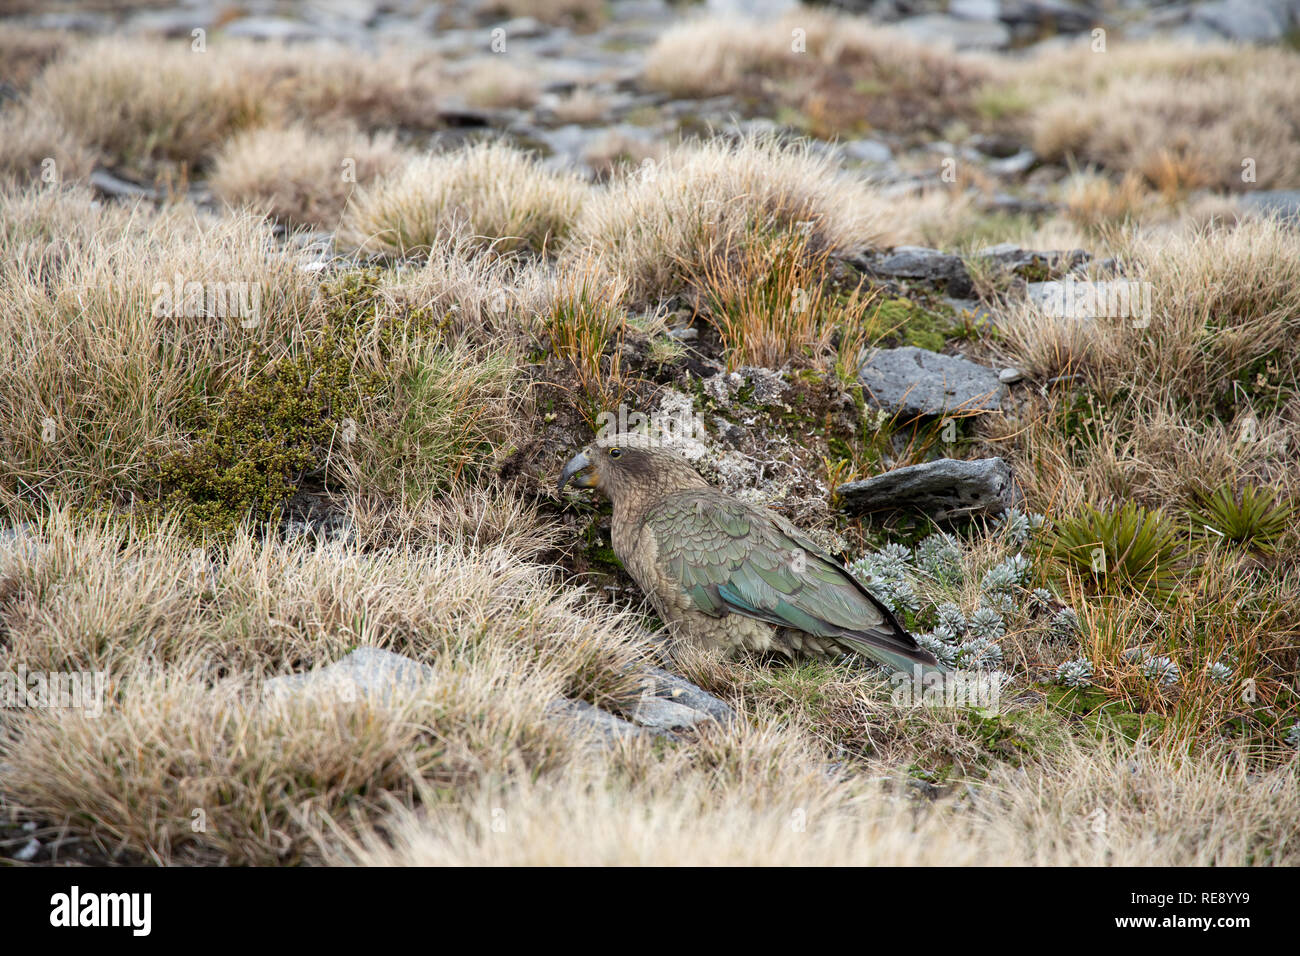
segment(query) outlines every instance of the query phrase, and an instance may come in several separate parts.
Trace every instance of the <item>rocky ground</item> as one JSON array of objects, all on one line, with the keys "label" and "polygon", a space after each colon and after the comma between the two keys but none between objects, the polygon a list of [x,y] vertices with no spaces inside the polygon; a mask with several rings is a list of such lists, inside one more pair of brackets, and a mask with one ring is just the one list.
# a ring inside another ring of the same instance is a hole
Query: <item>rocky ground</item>
[{"label": "rocky ground", "polygon": [[[1290,864],[1299,809],[1295,494],[1300,413],[1294,334],[1300,324],[1300,143],[1292,118],[1300,83],[1300,3],[939,0],[798,5],[575,1],[39,4],[0,3],[0,330],[0,675],[103,675],[96,707],[10,701],[0,714],[0,854],[18,863],[850,862]],[[553,491],[560,464],[607,424],[667,431],[714,484],[785,513],[841,557],[935,654],[993,697],[935,702],[855,660],[832,665],[674,654],[608,544],[608,506]]]}]

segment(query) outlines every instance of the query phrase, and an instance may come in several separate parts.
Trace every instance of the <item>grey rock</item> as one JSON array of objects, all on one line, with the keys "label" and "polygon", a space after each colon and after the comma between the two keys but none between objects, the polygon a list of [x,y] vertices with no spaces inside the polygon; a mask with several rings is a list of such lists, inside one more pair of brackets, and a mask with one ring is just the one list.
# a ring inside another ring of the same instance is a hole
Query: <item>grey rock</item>
[{"label": "grey rock", "polygon": [[318,39],[324,34],[313,25],[301,21],[278,17],[249,16],[234,21],[224,26],[224,31],[228,36],[273,41],[291,42]]},{"label": "grey rock", "polygon": [[1038,156],[1033,150],[1025,149],[1012,156],[992,161],[988,165],[989,170],[997,175],[1019,175],[1029,171],[1038,161]]},{"label": "grey rock", "polygon": [[160,197],[156,191],[122,179],[103,169],[95,169],[90,176],[90,185],[100,193],[110,198],[135,198],[156,199]]},{"label": "grey rock", "polygon": [[657,697],[677,703],[714,719],[721,723],[729,722],[736,716],[731,707],[723,701],[683,678],[657,667],[647,668],[645,689]]},{"label": "grey rock", "polygon": [[948,11],[950,15],[959,19],[983,21],[994,21],[1000,19],[1001,11],[1001,0],[950,0]]},{"label": "grey rock", "polygon": [[1245,42],[1268,43],[1280,41],[1291,27],[1292,15],[1285,0],[1218,0],[1202,5],[1193,12],[1193,24],[1200,23],[1233,40]]},{"label": "grey rock", "polygon": [[1085,264],[1091,259],[1090,254],[1080,249],[1064,251],[1045,251],[1025,250],[1011,243],[1003,243],[982,250],[976,253],[976,257],[1004,271],[1021,272],[1032,267],[1048,268],[1055,272],[1067,272]]},{"label": "grey rock", "polygon": [[1024,373],[1022,370],[1012,367],[1001,369],[998,374],[998,380],[1004,384],[1012,384],[1021,381],[1024,377]]},{"label": "grey rock", "polygon": [[891,162],[893,158],[893,153],[890,147],[886,144],[877,140],[867,139],[848,141],[842,145],[843,155],[850,160],[867,163],[882,164]]},{"label": "grey rock", "polygon": [[899,468],[875,477],[842,485],[836,490],[840,508],[849,515],[858,515],[885,510],[919,510],[940,521],[948,521],[980,515],[997,515],[1017,504],[1020,499],[1009,465],[1002,459],[994,457],[972,461],[945,459]]},{"label": "grey rock", "polygon": [[31,21],[31,25],[43,29],[90,33],[94,34],[111,33],[115,28],[113,21],[105,14],[86,12],[56,12],[38,16]]},{"label": "grey rock", "polygon": [[950,294],[961,297],[970,291],[971,281],[961,257],[930,248],[915,246],[898,246],[886,253],[859,256],[849,261],[856,267],[867,274],[877,277],[921,280],[933,283],[945,283]]},{"label": "grey rock", "polygon": [[434,676],[432,667],[399,654],[373,647],[361,647],[336,662],[309,672],[273,678],[263,685],[263,696],[272,700],[281,701],[304,695],[317,696],[324,694],[338,695],[347,700],[354,700],[362,697],[385,704],[393,704],[398,692],[407,695],[415,692]]},{"label": "grey rock", "polygon": [[41,545],[32,525],[26,523],[0,529],[0,564],[11,560],[18,563],[29,564],[35,562],[40,552]]},{"label": "grey rock", "polygon": [[869,402],[891,413],[913,418],[920,416],[937,416],[955,412],[991,411],[998,410],[1006,390],[993,370],[958,356],[948,356],[912,346],[874,351],[859,368],[859,379],[866,391]]},{"label": "grey rock", "polygon": [[1036,30],[1049,26],[1061,33],[1074,33],[1086,30],[1102,22],[1101,14],[1089,5],[1068,0],[1004,0],[1001,11],[1001,21],[1014,27],[1032,27]]},{"label": "grey rock", "polygon": [[559,699],[547,706],[547,715],[561,721],[572,737],[597,746],[607,746],[622,740],[659,735],[652,730],[643,728],[597,708],[583,701]]},{"label": "grey rock", "polygon": [[1300,222],[1300,190],[1262,190],[1243,194],[1239,200],[1242,208],[1250,212],[1266,215],[1276,214],[1281,219]]},{"label": "grey rock", "polygon": [[941,14],[931,14],[905,19],[898,23],[899,28],[916,42],[931,44],[951,44],[955,50],[996,50],[1006,48],[1011,42],[1011,32],[1006,25],[998,21],[965,20]]},{"label": "grey rock", "polygon": [[701,721],[710,719],[707,714],[670,700],[652,696],[647,696],[639,699],[630,706],[629,715],[633,723],[639,726],[658,731],[669,731],[689,728]]},{"label": "grey rock", "polygon": [[994,158],[1003,159],[1014,156],[1022,151],[1025,147],[1019,140],[1005,135],[989,134],[978,134],[969,138],[969,144],[979,152]]},{"label": "grey rock", "polygon": [[494,27],[504,30],[507,38],[536,38],[545,36],[549,30],[546,26],[534,17],[523,16],[508,20],[494,25]]},{"label": "grey rock", "polygon": [[215,19],[215,8],[143,11],[132,17],[128,24],[128,29],[133,32],[165,36],[172,38],[190,36],[195,29],[210,29]]},{"label": "grey rock", "polygon": [[1203,21],[1197,20],[1192,20],[1165,33],[1160,38],[1184,44],[1195,45],[1214,44],[1223,42],[1224,35]]}]

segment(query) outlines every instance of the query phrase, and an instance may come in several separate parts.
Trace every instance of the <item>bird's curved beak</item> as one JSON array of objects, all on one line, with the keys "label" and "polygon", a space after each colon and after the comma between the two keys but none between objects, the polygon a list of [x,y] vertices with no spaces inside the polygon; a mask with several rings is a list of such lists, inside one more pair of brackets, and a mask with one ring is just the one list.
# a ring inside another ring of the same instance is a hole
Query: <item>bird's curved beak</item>
[{"label": "bird's curved beak", "polygon": [[575,487],[592,488],[596,486],[596,478],[595,467],[584,450],[573,456],[565,465],[560,475],[557,492],[562,493],[565,487],[571,482]]}]

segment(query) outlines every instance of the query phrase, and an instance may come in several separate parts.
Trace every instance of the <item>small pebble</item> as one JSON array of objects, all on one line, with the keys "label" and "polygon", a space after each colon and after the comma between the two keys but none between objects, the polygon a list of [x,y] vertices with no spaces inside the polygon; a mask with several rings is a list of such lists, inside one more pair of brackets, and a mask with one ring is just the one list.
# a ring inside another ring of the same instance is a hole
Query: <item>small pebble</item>
[{"label": "small pebble", "polygon": [[1024,374],[1021,370],[1014,368],[1004,368],[998,374],[999,381],[1004,384],[1009,384],[1017,382],[1024,378]]},{"label": "small pebble", "polygon": [[33,838],[13,855],[13,859],[22,862],[28,862],[35,858],[41,847],[40,843],[37,839]]}]

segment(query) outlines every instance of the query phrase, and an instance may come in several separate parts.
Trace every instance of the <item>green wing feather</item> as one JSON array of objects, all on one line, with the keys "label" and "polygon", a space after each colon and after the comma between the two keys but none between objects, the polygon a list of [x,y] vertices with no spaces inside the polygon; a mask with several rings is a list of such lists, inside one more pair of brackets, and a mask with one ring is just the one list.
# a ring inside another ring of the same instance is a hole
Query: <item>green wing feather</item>
[{"label": "green wing feather", "polygon": [[938,665],[933,656],[919,646],[894,617],[853,575],[784,519],[709,489],[670,495],[651,509],[644,522],[656,537],[660,565],[701,612],[714,616],[735,613],[836,641],[893,668],[909,670],[913,663]]}]

